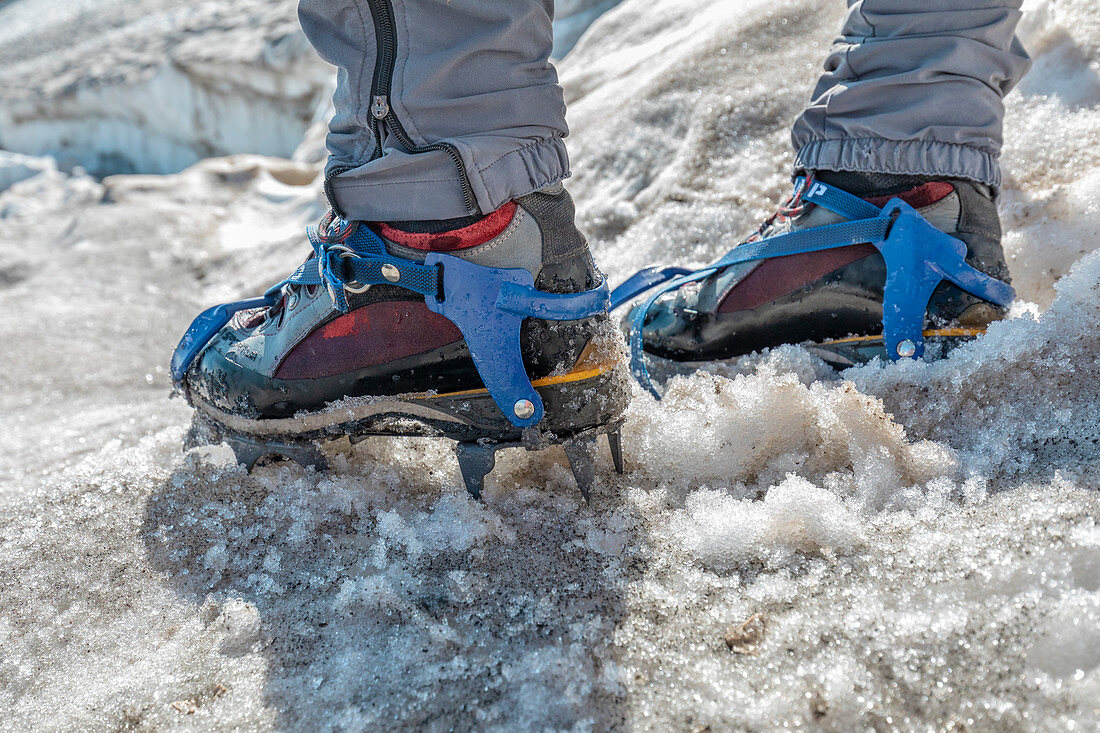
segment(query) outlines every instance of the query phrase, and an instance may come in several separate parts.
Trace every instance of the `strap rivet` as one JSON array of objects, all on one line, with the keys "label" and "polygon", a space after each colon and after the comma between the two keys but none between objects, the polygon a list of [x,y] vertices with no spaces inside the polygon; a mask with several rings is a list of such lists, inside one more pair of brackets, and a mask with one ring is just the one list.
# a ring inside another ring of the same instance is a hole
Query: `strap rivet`
[{"label": "strap rivet", "polygon": [[400,280],[401,276],[400,270],[394,265],[387,263],[382,266],[381,273],[387,281],[396,283]]},{"label": "strap rivet", "polygon": [[899,356],[903,358],[909,358],[914,356],[916,352],[916,346],[913,341],[907,339],[900,341],[897,345],[896,350]]},{"label": "strap rivet", "polygon": [[535,405],[530,400],[522,399],[515,403],[513,410],[516,416],[517,417],[525,420],[531,418],[535,412]]}]

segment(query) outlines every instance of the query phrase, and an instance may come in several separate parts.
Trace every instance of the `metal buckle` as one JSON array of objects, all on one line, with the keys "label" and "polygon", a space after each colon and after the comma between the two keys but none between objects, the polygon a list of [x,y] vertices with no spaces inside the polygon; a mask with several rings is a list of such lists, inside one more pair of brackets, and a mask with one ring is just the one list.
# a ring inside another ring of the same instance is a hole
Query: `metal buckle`
[{"label": "metal buckle", "polygon": [[[360,294],[370,290],[371,284],[363,284],[356,281],[343,282],[344,291],[354,294]],[[357,252],[343,245],[338,245],[331,248],[338,251],[339,259],[357,259],[362,257]]]}]

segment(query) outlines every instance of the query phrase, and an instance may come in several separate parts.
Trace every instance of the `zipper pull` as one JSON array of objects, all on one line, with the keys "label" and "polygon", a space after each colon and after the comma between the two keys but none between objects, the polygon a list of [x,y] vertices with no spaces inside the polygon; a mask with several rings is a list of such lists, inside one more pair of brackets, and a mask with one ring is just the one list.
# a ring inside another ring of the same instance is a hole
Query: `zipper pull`
[{"label": "zipper pull", "polygon": [[381,120],[388,116],[390,109],[387,97],[379,95],[373,97],[373,102],[371,108],[371,113],[374,118]]}]

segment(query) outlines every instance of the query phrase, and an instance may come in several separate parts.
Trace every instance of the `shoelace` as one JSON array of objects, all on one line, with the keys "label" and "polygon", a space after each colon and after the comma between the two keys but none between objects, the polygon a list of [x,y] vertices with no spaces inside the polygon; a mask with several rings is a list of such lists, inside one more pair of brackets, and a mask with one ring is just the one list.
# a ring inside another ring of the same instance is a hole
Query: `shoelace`
[{"label": "shoelace", "polygon": [[[323,282],[310,283],[300,277],[311,268],[310,262],[321,262],[325,256],[325,252],[331,249],[346,257],[357,254],[344,244],[358,229],[360,222],[341,220],[334,211],[330,210],[317,225],[307,228],[307,237],[313,251],[299,267],[293,275],[269,290],[267,294],[271,294],[277,289],[281,289],[282,295],[275,304],[265,310],[263,320],[254,326],[261,329],[288,311],[292,311],[299,304],[303,288],[311,298]],[[350,293],[363,293],[370,286],[361,286],[345,283],[345,287]],[[319,273],[323,281],[323,274]]]},{"label": "shoelace", "polygon": [[778,206],[775,211],[761,224],[757,231],[742,242],[744,244],[754,242],[766,237],[768,233],[777,223],[781,224],[793,219],[797,218],[807,212],[814,205],[805,201],[804,196],[814,182],[813,172],[809,172],[786,201]]}]

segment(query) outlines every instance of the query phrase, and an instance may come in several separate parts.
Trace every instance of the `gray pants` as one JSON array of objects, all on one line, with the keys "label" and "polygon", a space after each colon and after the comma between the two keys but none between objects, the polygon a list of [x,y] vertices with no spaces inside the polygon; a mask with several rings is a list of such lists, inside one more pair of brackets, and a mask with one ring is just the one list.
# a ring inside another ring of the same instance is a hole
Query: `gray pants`
[{"label": "gray pants", "polygon": [[[299,13],[304,31],[323,58],[339,68],[334,114],[329,133],[328,194],[335,207],[348,218],[374,221],[452,218],[494,210],[504,203],[569,176],[564,99],[550,60],[553,0],[300,0]],[[810,104],[795,123],[793,133],[798,168],[917,174],[967,178],[995,186],[1001,181],[997,162],[1002,142],[1003,97],[1027,70],[1029,60],[1014,35],[1021,0],[852,0],[842,36],[834,45]]]},{"label": "gray pants", "polygon": [[841,37],[834,43],[810,104],[795,122],[792,133],[798,170],[833,170],[959,177],[998,187],[1001,177],[998,160],[1002,144],[1003,98],[1029,68],[1030,60],[1014,34],[1020,15],[1021,0],[851,0]]}]

